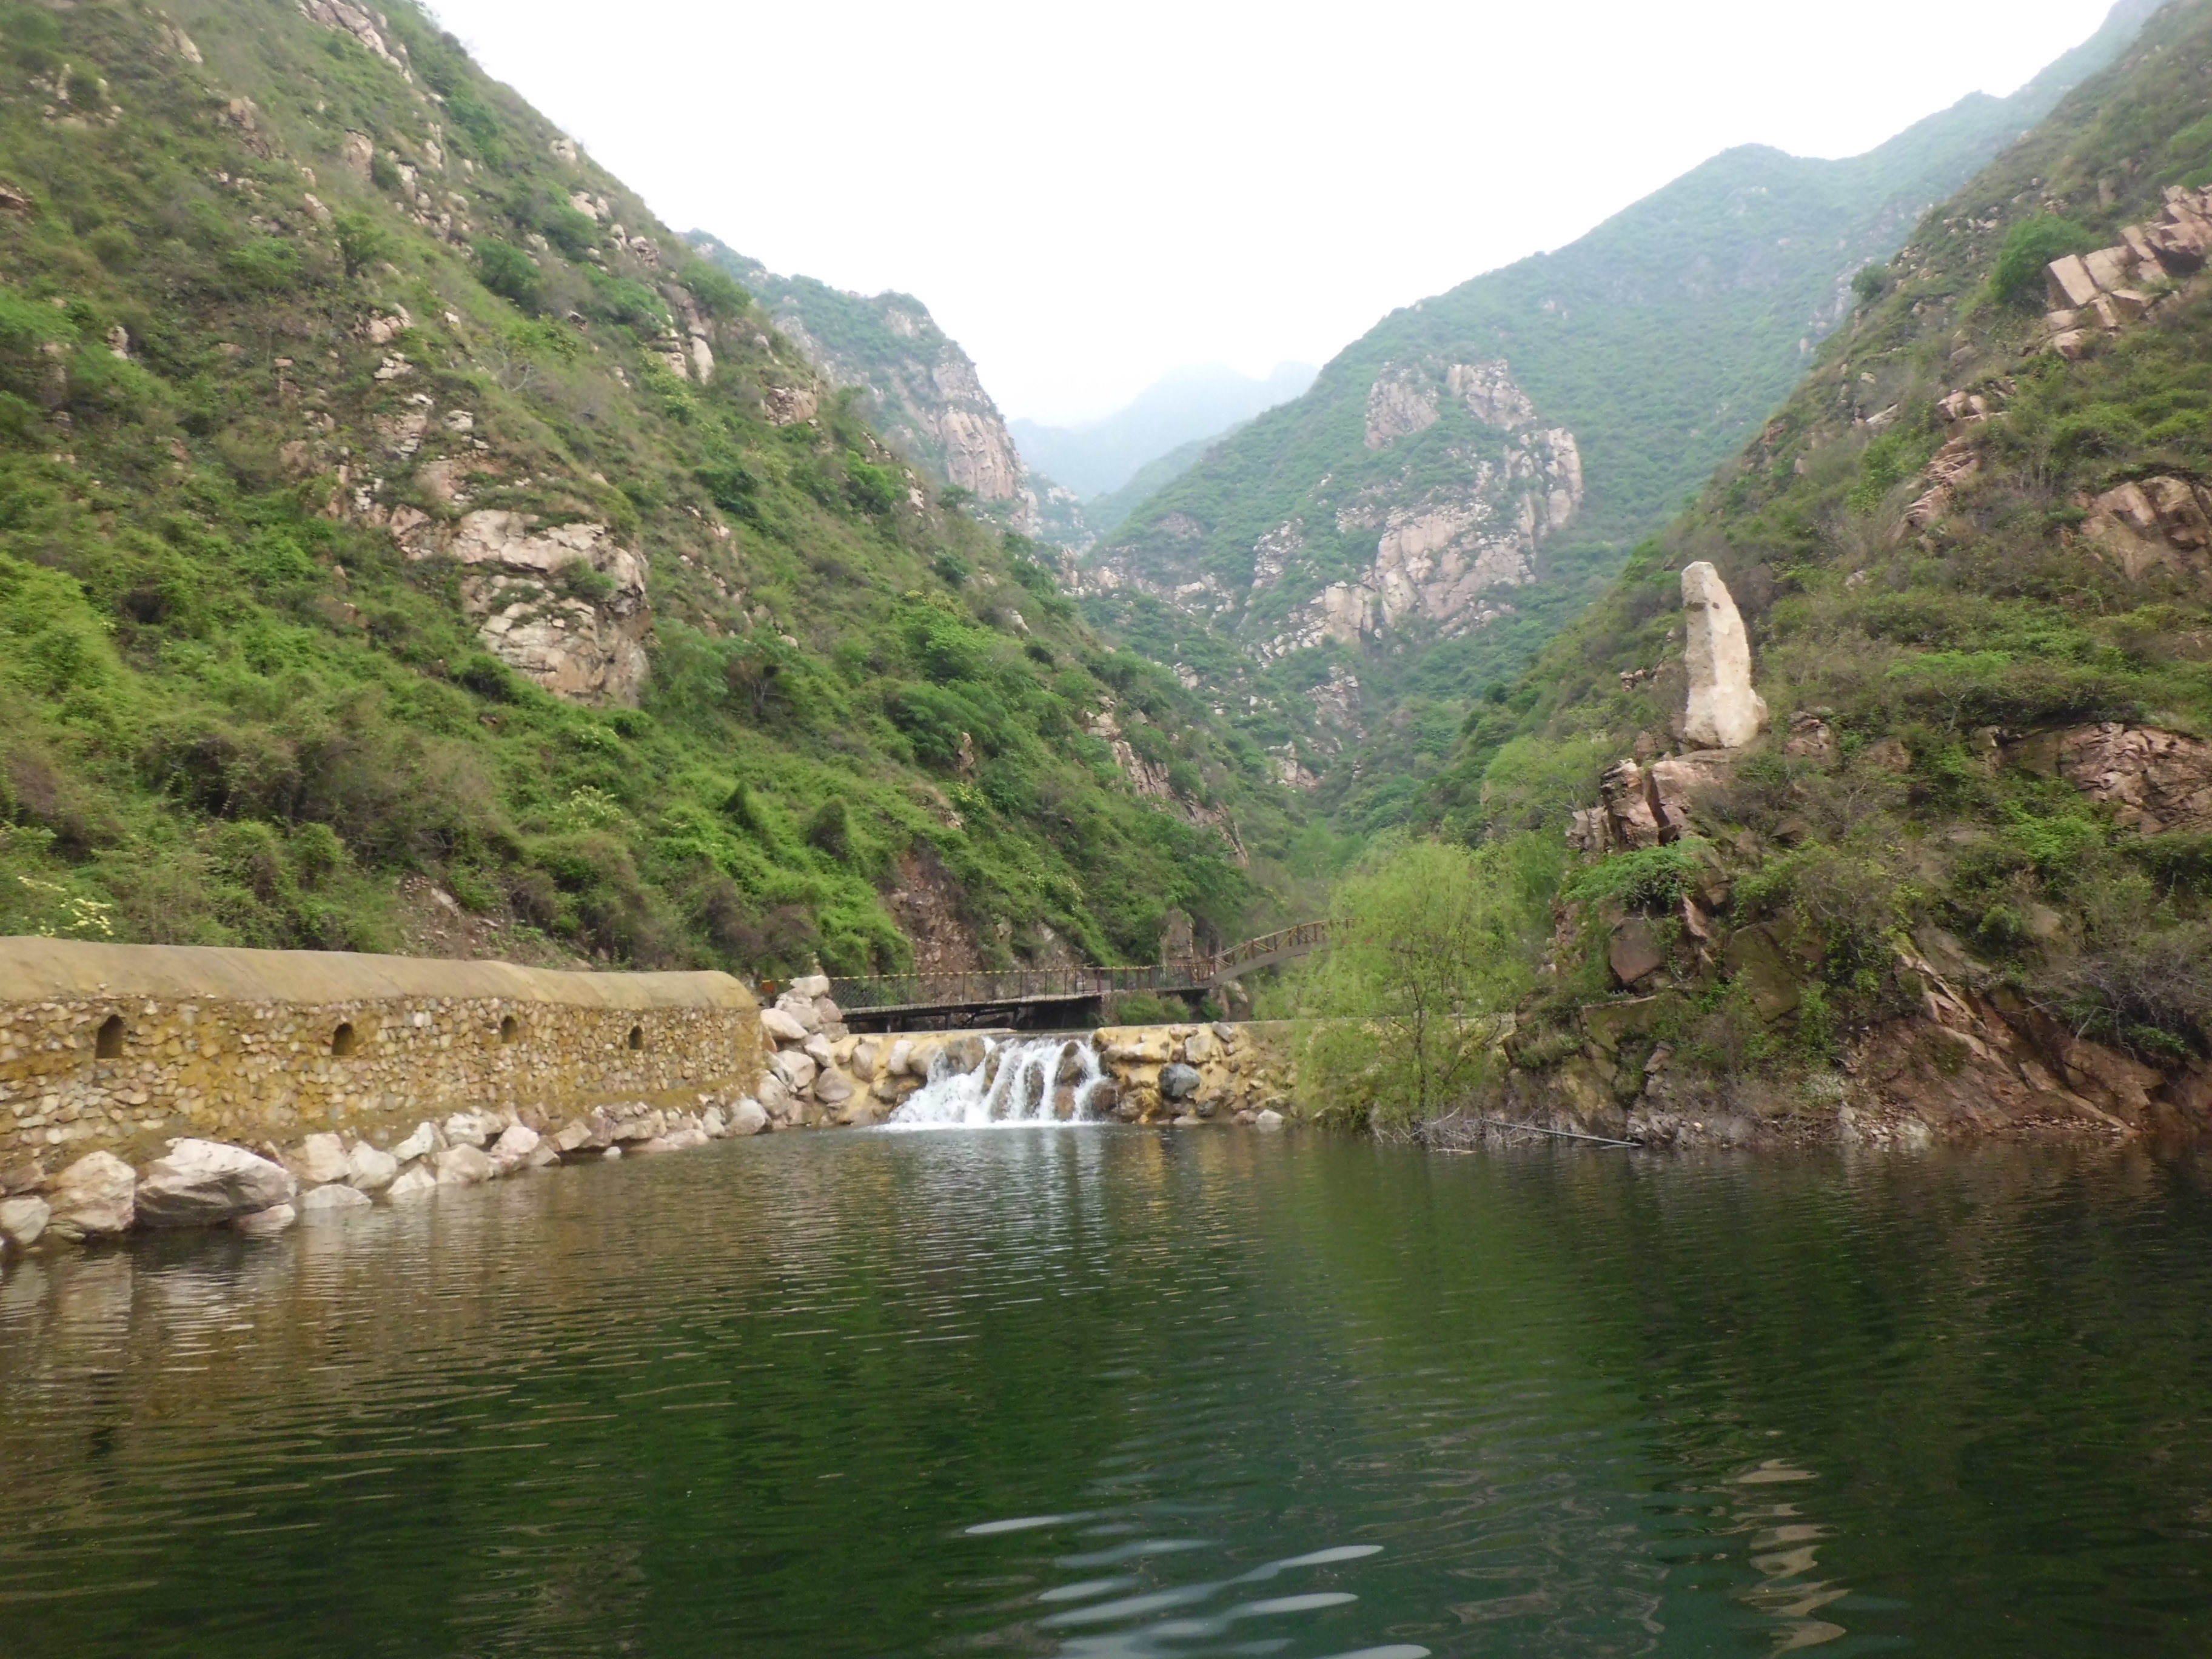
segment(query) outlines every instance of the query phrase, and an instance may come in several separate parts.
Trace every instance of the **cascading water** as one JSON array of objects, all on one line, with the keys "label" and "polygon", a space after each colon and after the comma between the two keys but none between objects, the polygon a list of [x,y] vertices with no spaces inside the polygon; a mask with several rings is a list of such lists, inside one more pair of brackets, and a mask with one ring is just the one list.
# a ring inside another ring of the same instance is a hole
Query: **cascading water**
[{"label": "cascading water", "polygon": [[1091,1106],[1095,1091],[1107,1080],[1089,1043],[1073,1039],[1055,1038],[1001,1042],[987,1041],[984,1061],[972,1071],[962,1072],[942,1053],[933,1060],[928,1081],[887,1121],[891,1129],[1005,1127],[1089,1123],[1102,1121]]}]

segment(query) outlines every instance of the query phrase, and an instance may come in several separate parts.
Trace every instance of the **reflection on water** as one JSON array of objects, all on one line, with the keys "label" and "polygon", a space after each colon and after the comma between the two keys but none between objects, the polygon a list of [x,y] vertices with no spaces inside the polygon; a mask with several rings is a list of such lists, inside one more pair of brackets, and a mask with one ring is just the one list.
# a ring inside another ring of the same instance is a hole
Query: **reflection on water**
[{"label": "reflection on water", "polygon": [[0,1449],[11,1524],[0,1536],[0,1656],[397,1654],[1282,1656],[1286,1658],[1924,1652],[2007,1656],[2199,1655],[2212,1617],[2212,1206],[2196,1173],[2130,1155],[2021,1152],[1863,1162],[1595,1158],[1571,1150],[1451,1160],[1310,1138],[1097,1129],[775,1138],[504,1183],[255,1240],[210,1235],[19,1264],[0,1279]]}]

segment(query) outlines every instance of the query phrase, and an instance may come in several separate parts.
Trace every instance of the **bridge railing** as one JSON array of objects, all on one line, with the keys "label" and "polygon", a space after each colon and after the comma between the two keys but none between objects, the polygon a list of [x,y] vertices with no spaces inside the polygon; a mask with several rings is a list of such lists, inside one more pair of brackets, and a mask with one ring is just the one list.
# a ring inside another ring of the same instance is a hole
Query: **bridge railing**
[{"label": "bridge railing", "polygon": [[1016,969],[951,973],[928,973],[832,979],[830,994],[842,1009],[853,1011],[901,1007],[983,1006],[1053,999],[1091,999],[1140,992],[1189,991],[1202,988],[1206,981],[1193,975],[1194,963],[1156,967]]},{"label": "bridge railing", "polygon": [[1205,962],[1205,977],[1211,981],[1236,969],[1262,962],[1310,953],[1327,943],[1330,924],[1324,921],[1301,924],[1232,946]]},{"label": "bridge railing", "polygon": [[1043,1000],[1105,998],[1137,993],[1188,993],[1204,989],[1243,967],[1310,952],[1327,942],[1328,923],[1309,922],[1240,944],[1218,954],[1158,966],[1103,967],[921,973],[831,979],[830,994],[842,1008],[856,1012],[895,1008],[937,1008],[1006,1006]]}]

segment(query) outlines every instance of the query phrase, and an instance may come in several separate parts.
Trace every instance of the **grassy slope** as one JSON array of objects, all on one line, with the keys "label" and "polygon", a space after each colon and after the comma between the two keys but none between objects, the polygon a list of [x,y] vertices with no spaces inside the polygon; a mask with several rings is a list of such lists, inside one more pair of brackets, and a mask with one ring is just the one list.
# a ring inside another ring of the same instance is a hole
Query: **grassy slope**
[{"label": "grassy slope", "polygon": [[[1263,611],[1236,621],[1238,633],[1264,635],[1320,584],[1356,575],[1372,555],[1373,535],[1337,533],[1331,503],[1462,441],[1448,421],[1375,455],[1363,447],[1367,393],[1385,363],[1428,354],[1461,362],[1505,358],[1542,415],[1578,434],[1591,492],[1579,523],[1546,547],[1542,582],[1514,596],[1517,614],[1463,640],[1366,654],[1357,666],[1378,719],[1373,736],[1328,779],[1321,799],[1346,824],[1369,829],[1404,817],[1446,757],[1465,702],[1489,682],[1516,677],[1550,637],[1602,592],[1632,543],[1658,527],[1784,398],[1809,361],[1807,344],[1841,314],[1851,272],[1895,251],[1917,218],[2051,107],[2065,88],[2112,58],[2150,5],[2135,0],[2094,40],[2007,100],[1975,96],[1857,159],[1809,161],[1755,147],[1726,152],[1555,254],[1534,257],[1394,314],[1330,363],[1306,397],[1261,416],[1138,509],[1101,550],[1180,581],[1209,569],[1238,592],[1249,584],[1254,542],[1291,517],[1303,515],[1316,575],[1308,586],[1278,585]],[[1200,661],[1206,629],[1148,601],[1115,597],[1092,607],[1156,659]],[[1326,665],[1292,658],[1258,679],[1264,703],[1279,707],[1328,673]],[[1205,527],[1196,544],[1162,530],[1170,514]],[[1293,726],[1263,715],[1255,735],[1280,743]]]},{"label": "grassy slope", "polygon": [[[1800,1054],[1822,1053],[1838,1030],[1904,1006],[1887,944],[1899,928],[1948,930],[2019,995],[2154,1063],[2212,1053],[2212,842],[2181,833],[2146,839],[2115,827],[2069,785],[2002,763],[1991,740],[2109,720],[2212,736],[2212,594],[2182,580],[2133,582],[2079,542],[2080,501],[2133,477],[2212,478],[2212,295],[2201,282],[2156,318],[2075,362],[2020,354],[2040,332],[2041,283],[2007,305],[1990,283],[2002,249],[2028,222],[2063,215],[2099,246],[2155,212],[2164,185],[2212,180],[2212,3],[2180,0],[2149,25],[2138,46],[1929,219],[1773,422],[1671,529],[1638,550],[1606,597],[1552,647],[1514,693],[1478,709],[1431,808],[1462,834],[1558,826],[1568,805],[1594,798],[1596,772],[1644,733],[1661,744],[1680,692],[1679,569],[1695,557],[1716,561],[1743,605],[1778,730],[1799,709],[1827,709],[1843,757],[1832,769],[1768,754],[1745,763],[1736,787],[1709,805],[1711,836],[1736,878],[1734,922],[1772,918],[1802,941],[1824,996],[1824,1024],[1794,1033]],[[1942,441],[1936,400],[1960,388],[2000,398],[1979,473],[1930,535],[1899,532],[1920,467]],[[1662,899],[1680,883],[1660,854],[1630,854],[1583,877],[1586,891]],[[1593,957],[1569,976],[1568,1000],[1603,994],[1602,963]],[[1857,418],[1894,404],[1900,418],[1875,436]],[[1625,690],[1620,672],[1656,667],[1654,684]]]},{"label": "grassy slope", "polygon": [[[30,199],[0,230],[0,929],[137,939],[368,948],[393,944],[396,882],[426,871],[471,905],[613,962],[860,969],[908,957],[878,892],[908,851],[934,849],[988,954],[1017,952],[1043,923],[1101,957],[1147,957],[1167,906],[1231,933],[1263,896],[1215,834],[1133,796],[1081,718],[1111,691],[1188,793],[1231,809],[1261,866],[1288,834],[1249,744],[1216,737],[1170,676],[1090,635],[1020,548],[935,505],[913,507],[896,459],[848,412],[780,428],[765,416],[763,390],[803,374],[746,295],[693,266],[674,274],[603,243],[600,228],[565,204],[577,186],[607,197],[624,226],[679,259],[680,245],[617,180],[554,155],[555,131],[405,4],[390,11],[415,80],[278,0],[179,0],[170,12],[206,59],[192,64],[149,9],[100,0],[56,11],[18,0],[0,9],[0,179]],[[478,451],[435,422],[422,455],[482,456],[479,504],[610,524],[650,556],[653,668],[639,709],[586,710],[546,696],[480,647],[444,561],[411,564],[344,505],[337,469],[384,480],[376,502],[441,509],[375,431],[417,394],[474,415]],[[677,379],[644,349],[678,296],[678,275],[710,314],[721,368],[708,386]],[[476,246],[427,230],[402,203],[401,161],[465,198]],[[376,137],[375,178],[358,181],[340,157],[348,131]],[[386,346],[363,337],[366,319],[404,305],[416,326]],[[399,381],[374,378],[392,350],[416,366]]]}]

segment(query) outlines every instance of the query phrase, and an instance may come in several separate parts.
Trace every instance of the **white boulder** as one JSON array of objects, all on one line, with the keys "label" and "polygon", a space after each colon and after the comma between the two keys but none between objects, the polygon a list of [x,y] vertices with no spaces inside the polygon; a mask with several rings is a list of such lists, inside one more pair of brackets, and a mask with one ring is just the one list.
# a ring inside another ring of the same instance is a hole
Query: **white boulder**
[{"label": "white boulder", "polygon": [[237,1231],[257,1236],[268,1236],[288,1229],[297,1221],[297,1209],[294,1204],[286,1202],[234,1218],[229,1224]]},{"label": "white boulder", "polygon": [[809,1034],[807,1029],[790,1012],[781,1007],[771,1007],[762,1012],[760,1018],[763,1031],[775,1043],[793,1044],[803,1042]]},{"label": "white boulder", "polygon": [[506,1127],[490,1150],[490,1159],[499,1173],[505,1174],[525,1165],[540,1145],[541,1138],[537,1132],[524,1125],[518,1124]]},{"label": "white boulder", "polygon": [[467,1111],[451,1114],[441,1127],[447,1143],[481,1148],[500,1133],[505,1126],[502,1118],[489,1113]]},{"label": "white boulder", "polygon": [[760,1133],[769,1127],[769,1114],[760,1101],[748,1097],[740,1099],[732,1112],[729,1132],[733,1136],[748,1137]]},{"label": "white boulder", "polygon": [[299,1188],[295,1176],[280,1164],[238,1146],[188,1137],[173,1142],[167,1152],[151,1164],[136,1190],[137,1219],[149,1227],[171,1228],[214,1224],[291,1203]]},{"label": "white boulder", "polygon": [[110,1152],[96,1152],[77,1160],[63,1170],[46,1195],[52,1211],[50,1224],[58,1236],[73,1240],[117,1236],[131,1229],[135,1218],[136,1176],[131,1166]]},{"label": "white boulder", "polygon": [[1285,1120],[1282,1113],[1268,1108],[1259,1112],[1255,1120],[1255,1127],[1264,1131],[1279,1131],[1285,1127]]},{"label": "white boulder", "polygon": [[310,1186],[346,1181],[349,1173],[349,1161],[342,1136],[326,1133],[307,1135],[293,1154],[289,1164],[301,1182]]},{"label": "white boulder", "polygon": [[372,1200],[366,1194],[353,1187],[341,1182],[334,1182],[311,1188],[301,1195],[295,1206],[301,1214],[344,1212],[372,1206]]},{"label": "white boulder", "polygon": [[822,1022],[812,999],[802,995],[794,990],[784,993],[776,1002],[775,1011],[782,1013],[800,1029],[801,1039],[819,1030]]},{"label": "white boulder", "polygon": [[425,1120],[418,1124],[414,1131],[392,1149],[391,1155],[402,1165],[428,1157],[442,1147],[443,1141],[435,1125]]},{"label": "white boulder", "polygon": [[793,981],[790,989],[793,994],[811,1000],[825,998],[829,996],[830,988],[828,975],[815,975],[799,978]]},{"label": "white boulder", "polygon": [[817,1070],[817,1061],[805,1053],[796,1050],[784,1050],[777,1054],[770,1062],[770,1070],[793,1095],[805,1094],[813,1084]]},{"label": "white boulder", "polygon": [[363,1141],[356,1142],[348,1156],[346,1174],[343,1178],[349,1186],[365,1194],[374,1194],[386,1189],[397,1176],[400,1165],[400,1159]]},{"label": "white boulder", "polygon": [[408,1203],[434,1193],[440,1184],[437,1176],[421,1163],[415,1163],[401,1172],[386,1190],[386,1201],[394,1204]]},{"label": "white boulder", "polygon": [[1753,688],[1750,650],[1745,624],[1724,582],[1711,562],[1700,561],[1685,567],[1680,579],[1686,623],[1686,666],[1689,689],[1682,735],[1686,743],[1703,748],[1735,749],[1747,745],[1767,724],[1766,703]]},{"label": "white boulder", "polygon": [[42,1199],[33,1194],[0,1201],[0,1240],[21,1249],[29,1249],[42,1237],[52,1216],[52,1207]]},{"label": "white boulder", "polygon": [[490,1158],[478,1146],[462,1144],[450,1146],[435,1158],[436,1180],[439,1184],[467,1185],[489,1182],[498,1173]]}]

